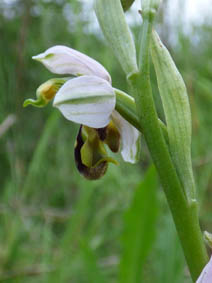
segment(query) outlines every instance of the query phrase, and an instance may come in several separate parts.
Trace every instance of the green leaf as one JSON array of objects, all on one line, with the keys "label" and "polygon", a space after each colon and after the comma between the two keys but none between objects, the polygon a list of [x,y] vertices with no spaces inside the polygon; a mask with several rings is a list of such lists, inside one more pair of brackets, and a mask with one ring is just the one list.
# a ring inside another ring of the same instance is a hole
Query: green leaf
[{"label": "green leaf", "polygon": [[191,151],[191,133],[192,129],[191,120],[191,115],[189,101],[185,84],[182,77],[177,68],[167,48],[164,46],[156,32],[153,32],[151,49],[153,62],[156,73],[158,85],[166,119],[169,141],[171,155],[184,188],[184,190],[189,200],[195,199],[195,184],[192,170]]},{"label": "green leaf", "polygon": [[151,167],[147,173],[144,180],[139,184],[137,188],[132,202],[126,214],[125,221],[125,229],[123,234],[123,238],[122,255],[120,262],[119,279],[119,283],[134,283],[141,282],[141,275],[144,264],[148,254],[152,246],[155,235],[156,230],[157,208],[157,203],[156,190],[157,182],[156,173],[154,167]]},{"label": "green leaf", "polygon": [[118,60],[121,65],[124,72],[128,75],[132,73],[136,73],[138,70],[136,56],[136,50],[134,40],[130,29],[127,23],[123,9],[120,0],[95,0],[94,5],[95,11],[99,24],[104,35],[108,43]]}]

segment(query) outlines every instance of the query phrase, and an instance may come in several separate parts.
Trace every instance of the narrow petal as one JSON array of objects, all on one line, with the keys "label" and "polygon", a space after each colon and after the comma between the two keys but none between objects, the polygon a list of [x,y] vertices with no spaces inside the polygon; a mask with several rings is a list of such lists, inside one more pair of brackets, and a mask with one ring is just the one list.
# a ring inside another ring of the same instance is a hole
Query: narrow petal
[{"label": "narrow petal", "polygon": [[109,74],[105,68],[99,63],[95,60],[80,52],[65,46],[58,46],[60,45],[49,48],[45,52],[31,58],[41,62],[47,69],[53,73],[58,74],[68,74],[76,76],[85,75],[94,75],[103,78],[111,83],[111,78]]},{"label": "narrow petal", "polygon": [[31,105],[37,107],[43,107],[45,106],[53,99],[57,92],[60,88],[66,81],[70,79],[70,77],[66,78],[54,78],[47,81],[38,87],[37,91],[36,92],[37,99],[36,100],[32,99],[29,99],[25,100],[23,106],[25,107],[29,105]]},{"label": "narrow petal", "polygon": [[113,89],[107,81],[95,76],[82,76],[70,80],[63,85],[57,93],[54,100],[53,106],[57,107],[61,111],[65,118],[71,121],[88,126],[94,128],[98,128],[105,127],[109,122],[111,118],[111,114],[115,107],[115,94]]},{"label": "narrow petal", "polygon": [[197,283],[211,283],[212,281],[212,256],[210,260],[208,263],[204,268],[201,274],[200,275],[200,276],[196,282]]},{"label": "narrow petal", "polygon": [[138,161],[140,150],[140,135],[139,131],[123,118],[122,117],[118,112],[114,110],[112,114],[112,119],[119,131],[121,136],[121,140],[122,146],[121,154],[125,162],[135,163],[137,161]]}]

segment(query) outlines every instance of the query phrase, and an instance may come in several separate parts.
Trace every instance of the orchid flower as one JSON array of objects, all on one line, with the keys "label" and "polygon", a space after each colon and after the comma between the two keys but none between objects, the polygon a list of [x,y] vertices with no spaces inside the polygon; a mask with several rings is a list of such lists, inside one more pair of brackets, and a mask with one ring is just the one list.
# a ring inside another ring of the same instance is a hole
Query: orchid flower
[{"label": "orchid flower", "polygon": [[24,102],[24,106],[31,104],[38,107],[44,106],[53,98],[53,106],[59,109],[65,118],[73,122],[81,124],[75,147],[75,160],[79,171],[88,179],[97,179],[104,175],[109,162],[118,163],[108,156],[104,146],[106,145],[114,152],[118,152],[121,143],[121,154],[124,161],[132,163],[136,162],[138,158],[140,135],[138,131],[115,110],[116,100],[116,96],[115,91],[112,86],[110,75],[102,65],[93,59],[82,53],[65,46],[55,46],[48,49],[44,52],[32,58],[42,63],[47,69],[53,73],[61,75],[69,75],[70,77],[52,79],[41,85],[37,90],[37,100],[28,99]]}]

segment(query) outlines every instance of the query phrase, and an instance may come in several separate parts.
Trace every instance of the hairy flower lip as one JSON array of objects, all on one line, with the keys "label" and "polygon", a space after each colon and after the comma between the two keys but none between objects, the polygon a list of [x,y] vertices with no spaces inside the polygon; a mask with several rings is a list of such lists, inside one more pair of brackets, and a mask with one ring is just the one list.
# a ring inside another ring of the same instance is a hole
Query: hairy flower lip
[{"label": "hairy flower lip", "polygon": [[94,167],[90,167],[90,168],[84,164],[83,164],[81,156],[81,150],[84,144],[84,142],[82,138],[82,126],[80,126],[79,133],[78,132],[75,148],[74,153],[75,157],[75,161],[78,171],[86,178],[90,180],[95,180],[99,179],[104,176],[107,170],[108,166],[108,162],[106,161],[102,161]]},{"label": "hairy flower lip", "polygon": [[100,77],[106,80],[111,84],[111,78],[109,74],[105,68],[98,62],[94,59],[78,51],[63,45],[58,45],[51,47],[44,52],[32,57],[32,59],[36,60],[42,63],[47,69],[53,73],[60,74],[68,74],[76,76],[85,75],[92,75]]}]

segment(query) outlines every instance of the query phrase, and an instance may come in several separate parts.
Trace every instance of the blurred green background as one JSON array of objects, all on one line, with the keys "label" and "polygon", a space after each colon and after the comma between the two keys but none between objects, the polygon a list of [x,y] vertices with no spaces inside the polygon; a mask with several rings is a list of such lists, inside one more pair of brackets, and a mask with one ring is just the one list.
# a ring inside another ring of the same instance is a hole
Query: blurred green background
[{"label": "blurred green background", "polygon": [[[83,1],[67,0],[14,0],[8,1],[0,0],[0,7],[0,282],[42,282],[59,282],[90,283],[113,282],[128,283],[141,282],[170,283],[191,282],[164,195],[153,168],[149,170],[151,161],[145,144],[143,140],[141,161],[135,165],[123,163],[120,157],[113,156],[121,162],[119,166],[111,165],[106,175],[99,181],[88,182],[80,176],[75,167],[73,152],[75,139],[79,126],[64,119],[60,113],[50,105],[44,109],[22,108],[24,99],[35,97],[35,91],[40,84],[53,77],[41,64],[30,58],[56,44],[68,45],[100,61],[109,71],[113,80],[113,86],[128,91],[124,75],[119,64],[104,40],[94,18],[94,14],[90,6],[84,7]],[[212,139],[212,25],[208,23],[190,26],[189,34],[184,32],[183,23],[170,27],[165,15],[167,0],[159,12],[157,28],[182,73],[187,85],[193,118],[193,135],[192,152],[195,175],[200,203],[200,218],[202,230],[212,231],[212,153],[211,149]],[[163,114],[153,71],[153,88],[159,114],[162,119]],[[131,26],[136,39],[139,34],[139,22],[135,21]]]}]

